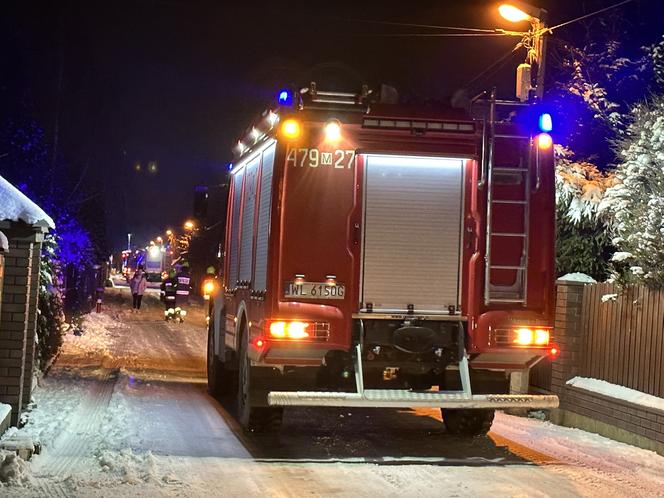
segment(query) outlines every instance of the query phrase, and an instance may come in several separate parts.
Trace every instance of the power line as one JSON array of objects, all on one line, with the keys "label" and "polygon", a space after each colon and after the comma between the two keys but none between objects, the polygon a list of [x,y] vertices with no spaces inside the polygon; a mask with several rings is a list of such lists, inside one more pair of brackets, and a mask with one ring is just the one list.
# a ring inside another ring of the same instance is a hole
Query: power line
[{"label": "power line", "polygon": [[499,69],[502,65],[505,62],[521,47],[521,43],[519,42],[502,56],[489,66],[474,77],[464,85],[464,88],[468,88],[474,83],[484,76],[488,74],[490,71]]},{"label": "power line", "polygon": [[621,6],[633,1],[634,0],[626,0],[585,15],[579,17],[562,23],[558,25],[549,28],[545,28],[546,31],[552,31],[554,30],[570,24],[587,18],[607,11]]},{"label": "power line", "polygon": [[491,32],[493,33],[414,33],[392,34],[380,34],[362,33],[356,34],[353,36],[366,37],[434,37],[438,38],[443,37],[500,37],[509,36],[508,34]]},{"label": "power line", "polygon": [[462,31],[482,32],[489,33],[495,33],[495,29],[486,29],[462,27],[431,25],[423,24],[407,23],[387,21],[359,19],[351,19],[348,21],[355,22],[386,25],[409,27],[415,27],[433,29],[440,29]]}]

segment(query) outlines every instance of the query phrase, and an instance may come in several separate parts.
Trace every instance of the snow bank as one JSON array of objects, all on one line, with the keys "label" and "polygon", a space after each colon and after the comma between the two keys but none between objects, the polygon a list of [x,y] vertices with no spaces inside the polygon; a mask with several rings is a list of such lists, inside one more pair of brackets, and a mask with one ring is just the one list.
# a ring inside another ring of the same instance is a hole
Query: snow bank
[{"label": "snow bank", "polygon": [[54,222],[44,211],[10,183],[0,175],[0,198],[2,201],[0,204],[0,220],[22,221],[29,224],[35,224],[42,221],[46,223],[51,229],[55,228]]},{"label": "snow bank", "polygon": [[625,401],[642,406],[659,410],[664,411],[664,398],[656,397],[636,390],[597,379],[580,377],[575,377],[566,382],[568,385],[583,389],[607,396]]},{"label": "snow bank", "polygon": [[31,476],[28,464],[15,453],[10,451],[0,450],[0,483],[4,483],[13,486],[22,486],[31,480]]},{"label": "snow bank", "polygon": [[595,279],[588,275],[580,272],[573,273],[569,273],[562,276],[556,280],[562,281],[566,281],[586,283],[597,283]]}]

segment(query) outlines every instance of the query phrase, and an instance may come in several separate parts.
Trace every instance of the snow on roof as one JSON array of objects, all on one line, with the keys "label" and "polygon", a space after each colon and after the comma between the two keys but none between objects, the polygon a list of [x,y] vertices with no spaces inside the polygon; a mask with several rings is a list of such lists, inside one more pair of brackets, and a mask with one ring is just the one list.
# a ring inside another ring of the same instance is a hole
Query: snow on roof
[{"label": "snow on roof", "polygon": [[51,229],[56,228],[53,220],[37,205],[0,175],[0,220],[21,221],[33,225],[40,223],[44,223]]},{"label": "snow on roof", "polygon": [[578,272],[573,273],[569,273],[562,276],[557,279],[563,281],[568,281],[586,283],[596,283],[596,280],[590,276],[586,274]]},{"label": "snow on roof", "polygon": [[597,379],[581,377],[575,377],[569,380],[565,384],[622,400],[642,406],[664,411],[664,398],[661,398],[629,388]]},{"label": "snow on roof", "polygon": [[9,250],[9,246],[7,237],[0,231],[0,252],[6,252]]}]

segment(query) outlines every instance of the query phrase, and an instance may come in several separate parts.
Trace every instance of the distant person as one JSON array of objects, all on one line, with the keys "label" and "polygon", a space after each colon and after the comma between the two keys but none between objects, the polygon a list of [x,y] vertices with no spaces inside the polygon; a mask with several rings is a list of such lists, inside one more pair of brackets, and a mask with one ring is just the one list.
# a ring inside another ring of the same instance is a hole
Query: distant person
[{"label": "distant person", "polygon": [[189,269],[189,265],[185,262],[181,267],[179,271],[176,276],[176,306],[184,307],[189,304],[190,282]]},{"label": "distant person", "polygon": [[133,299],[132,312],[139,312],[143,295],[147,286],[147,278],[145,273],[143,269],[143,265],[139,265],[136,271],[132,277],[129,283],[132,294]]},{"label": "distant person", "polygon": [[171,269],[166,277],[163,281],[161,287],[163,293],[163,297],[166,311],[172,308],[175,308],[176,292],[176,286],[177,282],[176,275],[176,271],[173,269]]}]

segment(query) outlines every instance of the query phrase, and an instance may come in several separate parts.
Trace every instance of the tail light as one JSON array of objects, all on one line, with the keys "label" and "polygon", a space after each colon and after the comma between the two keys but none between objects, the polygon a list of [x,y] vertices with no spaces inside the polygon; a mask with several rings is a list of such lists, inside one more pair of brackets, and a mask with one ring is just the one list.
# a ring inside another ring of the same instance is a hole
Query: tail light
[{"label": "tail light", "polygon": [[548,346],[550,339],[550,329],[522,327],[512,331],[512,344],[519,346]]},{"label": "tail light", "polygon": [[270,322],[269,329],[269,334],[271,338],[278,339],[304,339],[312,337],[312,322],[299,321],[293,320],[295,321],[276,321]]}]

